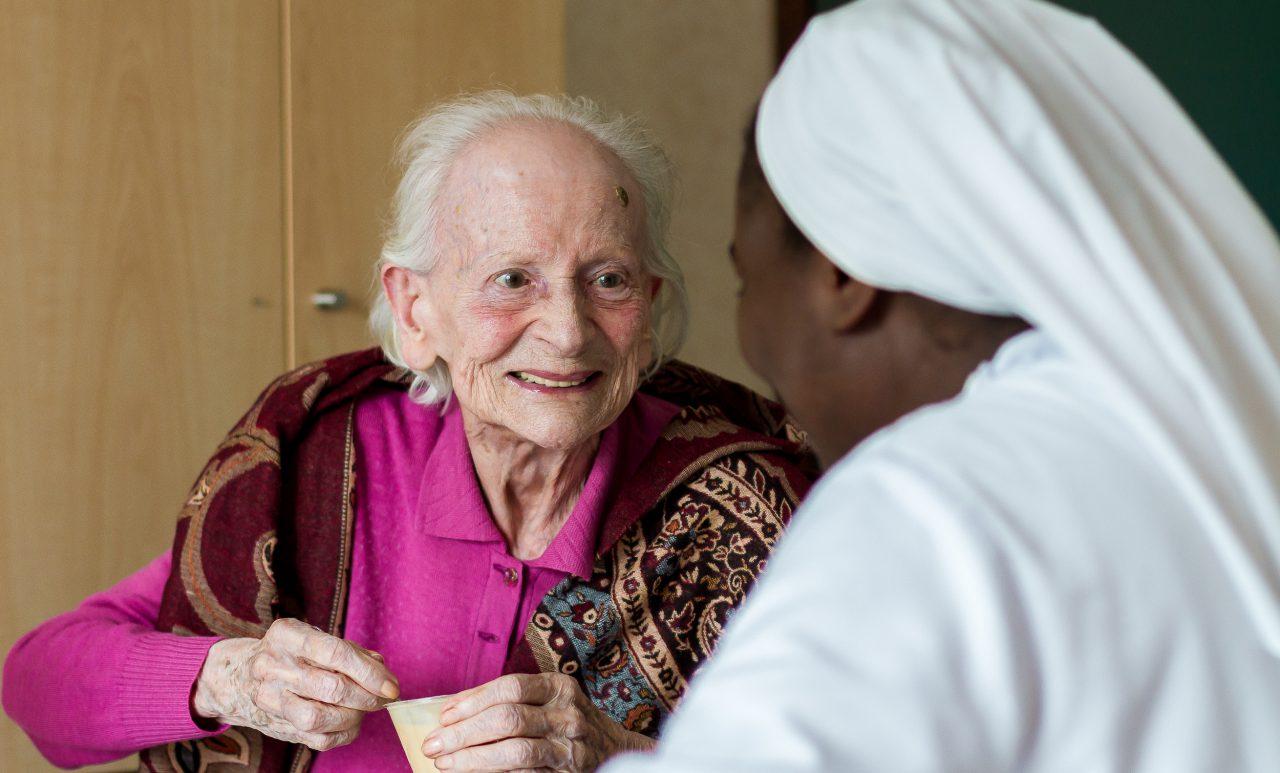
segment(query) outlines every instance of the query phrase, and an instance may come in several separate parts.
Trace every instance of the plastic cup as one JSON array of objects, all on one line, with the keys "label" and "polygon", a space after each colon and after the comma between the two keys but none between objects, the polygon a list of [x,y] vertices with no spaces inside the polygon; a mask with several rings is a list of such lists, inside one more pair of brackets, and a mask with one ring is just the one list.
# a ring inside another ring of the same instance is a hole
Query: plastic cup
[{"label": "plastic cup", "polygon": [[440,714],[444,703],[449,696],[437,696],[391,703],[386,706],[398,735],[413,773],[425,773],[437,771],[434,761],[422,753],[422,746],[427,736],[440,725]]}]

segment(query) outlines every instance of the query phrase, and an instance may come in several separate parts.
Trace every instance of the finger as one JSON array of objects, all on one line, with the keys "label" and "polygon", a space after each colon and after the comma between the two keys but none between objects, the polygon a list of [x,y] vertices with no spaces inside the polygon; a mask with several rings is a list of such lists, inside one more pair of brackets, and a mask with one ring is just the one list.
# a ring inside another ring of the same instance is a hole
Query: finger
[{"label": "finger", "polygon": [[427,756],[436,756],[508,738],[541,738],[551,733],[554,726],[549,709],[541,706],[508,703],[490,707],[473,716],[449,726],[436,729],[424,740],[423,751]]},{"label": "finger", "polygon": [[361,652],[349,642],[313,629],[300,633],[301,640],[296,651],[309,662],[324,669],[343,674],[371,694],[393,699],[399,696],[398,683],[383,662]]},{"label": "finger", "polygon": [[[352,642],[340,639],[324,632],[314,626],[293,618],[280,618],[273,623],[264,639],[289,654],[302,657],[322,668],[344,674],[373,694],[382,693],[383,681],[389,680],[396,685],[398,694],[398,680],[386,669],[382,656]],[[367,681],[356,671],[372,671]]]},{"label": "finger", "polygon": [[557,696],[562,688],[557,682],[558,674],[508,674],[480,686],[453,696],[445,703],[441,715],[441,724],[448,725],[473,716],[492,706],[511,703],[541,705],[549,702]]},{"label": "finger", "polygon": [[381,663],[385,664],[385,657],[380,653],[363,647],[353,642],[350,643],[361,653],[374,659]]},{"label": "finger", "polygon": [[434,762],[438,770],[465,771],[476,773],[495,773],[521,769],[558,768],[563,766],[558,748],[546,740],[526,738],[509,738],[492,744],[470,747],[451,754],[436,758]]},{"label": "finger", "polygon": [[351,743],[358,736],[358,729],[329,733],[298,733],[295,738],[291,740],[305,745],[316,751],[324,751]]},{"label": "finger", "polygon": [[294,618],[279,618],[273,622],[264,637],[264,641],[271,642],[291,650],[295,650],[301,647],[303,642],[307,636],[314,632],[321,632],[317,628]]},{"label": "finger", "polygon": [[379,709],[384,705],[385,700],[372,694],[343,675],[338,673],[300,663],[285,676],[287,689],[303,698],[324,703],[367,712]]},{"label": "finger", "polygon": [[306,699],[291,692],[285,691],[281,699],[280,716],[288,722],[298,731],[302,733],[324,734],[351,730],[358,727],[363,716],[363,712]]}]

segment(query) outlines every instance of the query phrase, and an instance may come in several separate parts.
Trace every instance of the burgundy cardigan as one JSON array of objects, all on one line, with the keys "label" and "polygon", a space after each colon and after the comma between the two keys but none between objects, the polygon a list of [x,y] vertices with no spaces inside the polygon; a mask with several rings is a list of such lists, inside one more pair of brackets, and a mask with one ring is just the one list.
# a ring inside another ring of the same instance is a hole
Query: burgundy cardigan
[{"label": "burgundy cardigan", "polygon": [[[709,655],[731,611],[740,603],[817,470],[812,456],[781,407],[740,386],[689,365],[673,361],[644,383],[640,389],[681,407],[633,478],[616,483],[611,508],[623,511],[617,528],[600,536],[591,578],[569,577],[547,593],[507,664],[507,672],[557,671],[575,676],[594,703],[629,729],[654,736],[697,669]],[[341,637],[351,554],[354,477],[354,405],[373,386],[408,388],[409,377],[372,348],[304,366],[273,381],[221,443],[194,484],[179,519],[173,546],[173,570],[167,582],[156,628],[180,634],[260,637],[278,617],[295,617]],[[309,768],[313,753],[244,728],[231,728],[222,735],[143,750],[142,771],[246,770],[296,773]]]}]

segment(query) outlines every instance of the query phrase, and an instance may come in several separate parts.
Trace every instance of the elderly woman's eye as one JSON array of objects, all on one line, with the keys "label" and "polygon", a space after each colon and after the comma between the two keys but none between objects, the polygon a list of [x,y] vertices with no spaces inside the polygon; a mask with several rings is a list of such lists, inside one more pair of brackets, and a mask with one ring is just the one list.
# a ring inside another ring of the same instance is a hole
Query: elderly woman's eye
[{"label": "elderly woman's eye", "polygon": [[616,289],[622,287],[625,283],[625,278],[621,273],[615,272],[609,272],[596,277],[593,284],[602,289]]},{"label": "elderly woman's eye", "polygon": [[506,271],[496,276],[494,281],[503,287],[510,289],[518,289],[525,286],[529,283],[529,278],[524,272],[518,271]]}]

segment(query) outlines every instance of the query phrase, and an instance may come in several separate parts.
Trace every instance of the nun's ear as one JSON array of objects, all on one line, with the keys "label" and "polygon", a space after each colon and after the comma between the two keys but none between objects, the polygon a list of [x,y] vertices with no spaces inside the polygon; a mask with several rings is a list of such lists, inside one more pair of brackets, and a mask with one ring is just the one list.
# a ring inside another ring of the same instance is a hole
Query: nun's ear
[{"label": "nun's ear", "polygon": [[870,321],[882,291],[853,278],[819,253],[813,264],[813,270],[817,273],[815,285],[815,310],[824,326],[833,333],[840,334],[851,332]]}]

